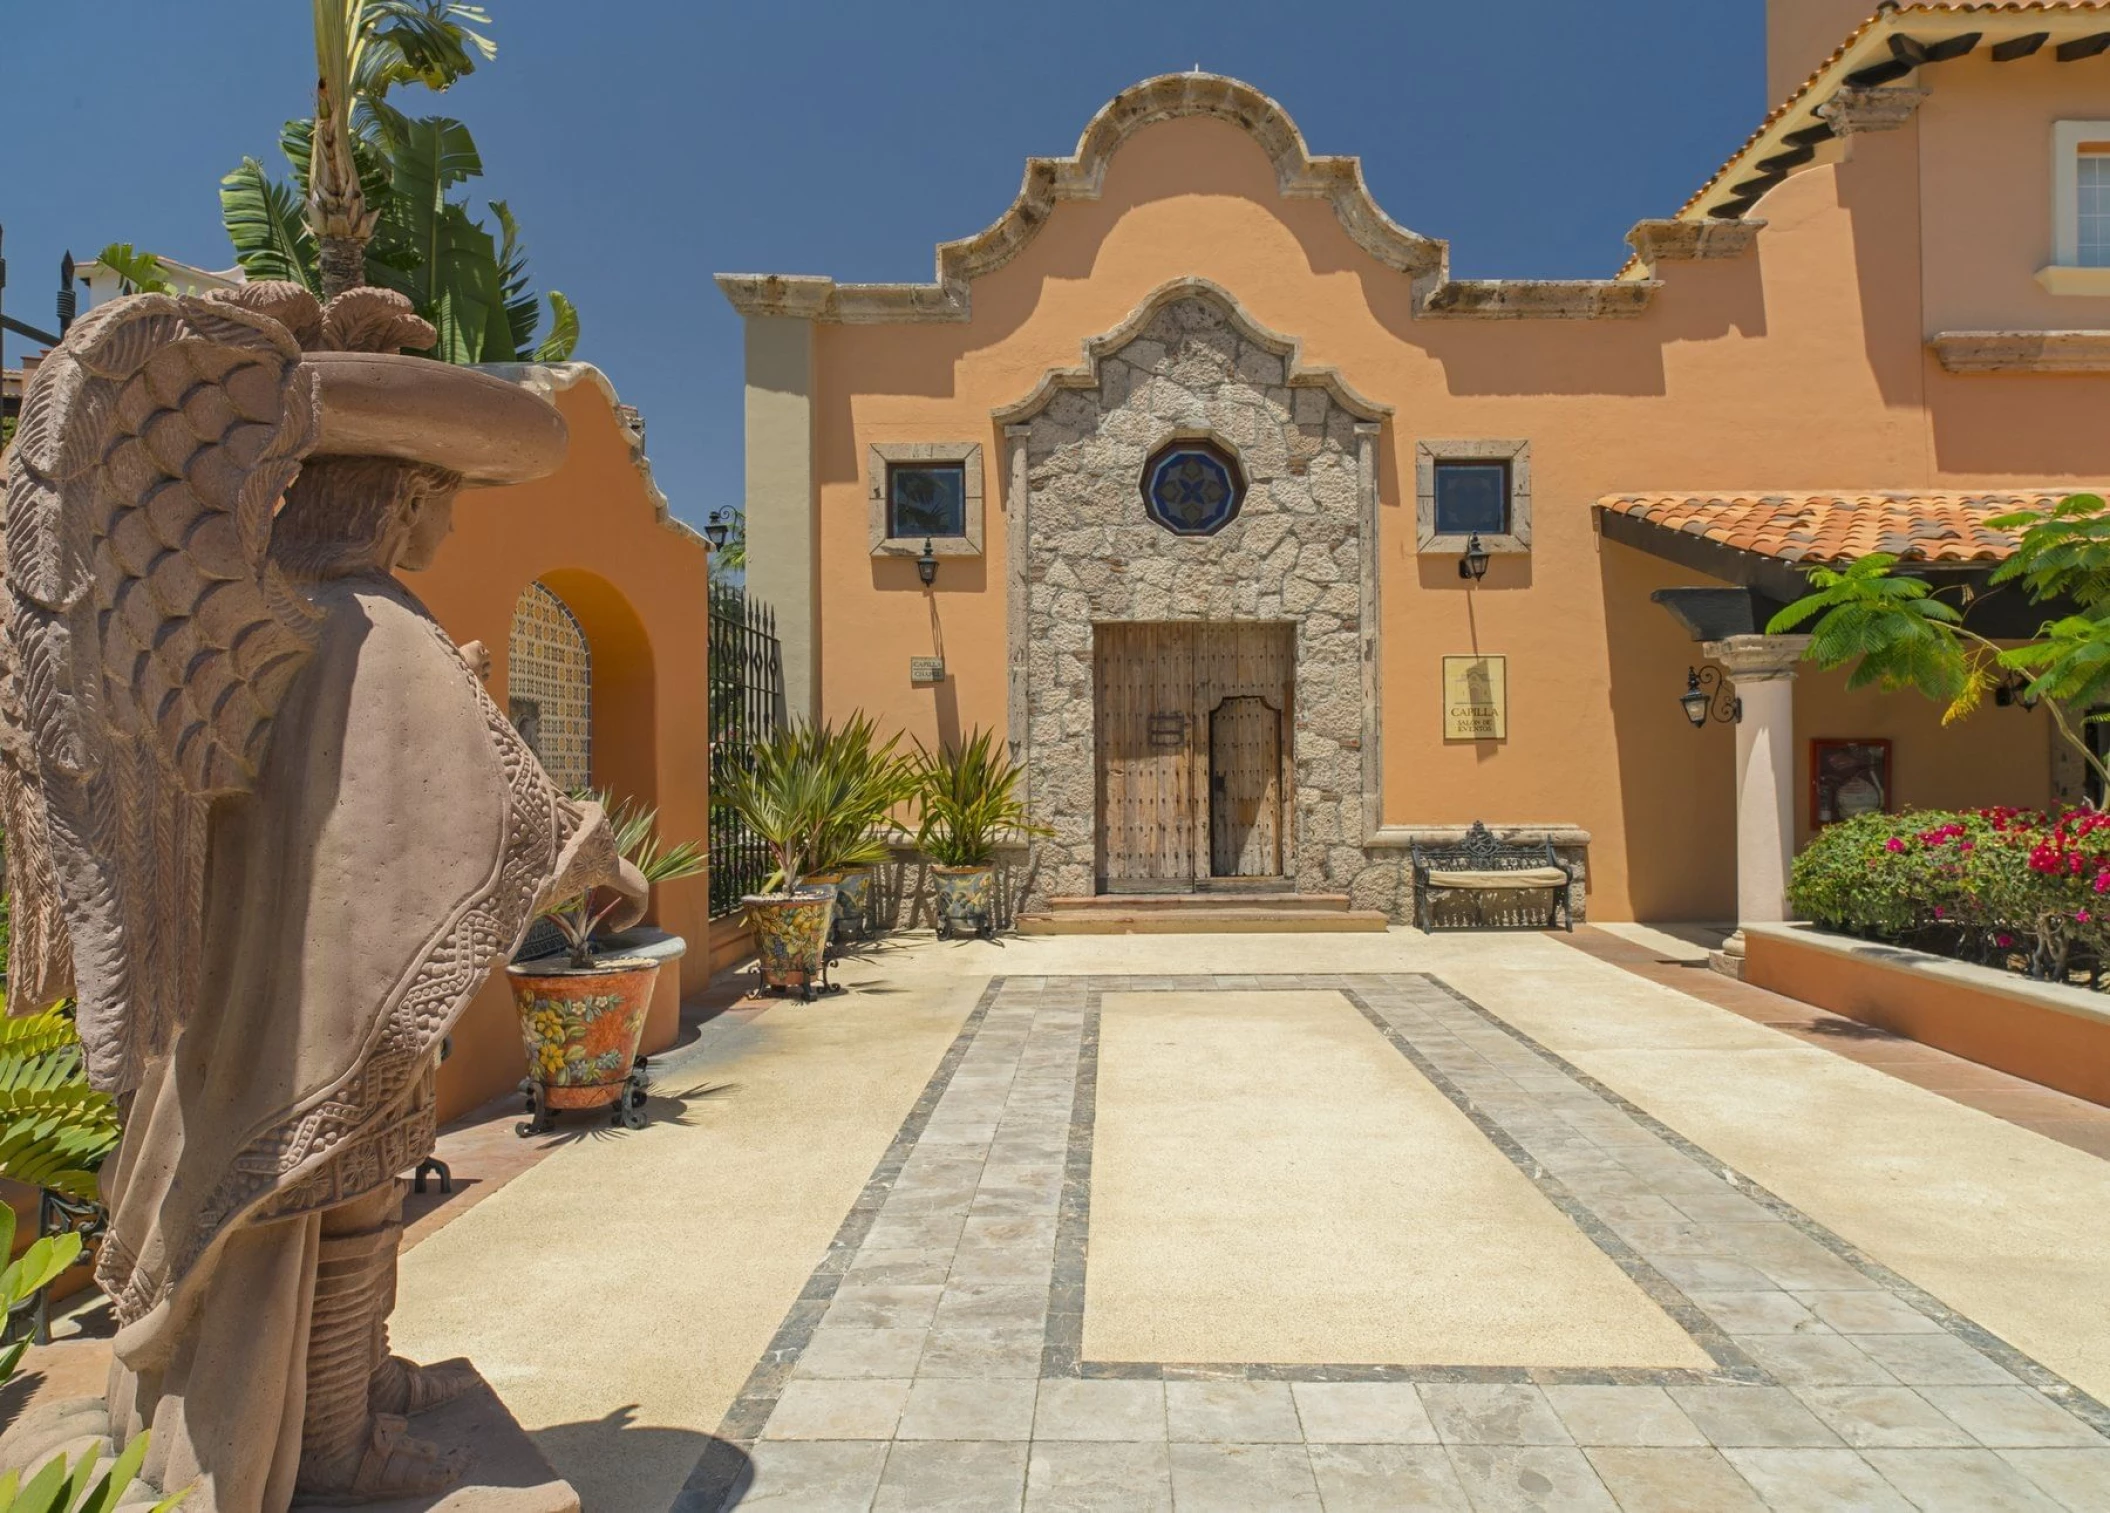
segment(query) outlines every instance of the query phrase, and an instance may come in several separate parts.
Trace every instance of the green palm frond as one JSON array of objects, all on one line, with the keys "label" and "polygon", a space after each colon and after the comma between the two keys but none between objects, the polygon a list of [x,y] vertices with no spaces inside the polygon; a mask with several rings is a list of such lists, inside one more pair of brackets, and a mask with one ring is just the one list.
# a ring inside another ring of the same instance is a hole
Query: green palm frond
[{"label": "green palm frond", "polygon": [[532,353],[534,360],[540,362],[565,362],[571,359],[580,337],[580,322],[576,308],[566,295],[552,289],[547,296],[551,309],[551,326],[549,332]]},{"label": "green palm frond", "polygon": [[1815,591],[1783,609],[1767,625],[1768,634],[1788,633],[1814,618],[1808,655],[1828,670],[1853,663],[1847,682],[1849,690],[1873,684],[1890,691],[1909,687],[1950,705],[1968,697],[1974,683],[1974,658],[1957,629],[1962,616],[1954,606],[1934,596],[1925,580],[1893,575],[1894,555],[1877,553],[1857,560],[1842,571],[1818,568],[1808,575]]},{"label": "green palm frond", "polygon": [[98,1198],[97,1172],[118,1143],[121,1131],[115,1100],[89,1086],[74,1022],[62,1007],[39,1014],[0,1021],[0,1176],[51,1190],[81,1202]]},{"label": "green palm frond", "polygon": [[2026,691],[2029,697],[2053,699],[2064,705],[2085,710],[2110,701],[2110,620],[2077,614],[2056,620],[2042,628],[2034,641],[1998,653],[1999,664],[2028,673],[2032,679]]},{"label": "green palm frond", "polygon": [[121,293],[168,293],[171,288],[158,258],[153,254],[138,250],[130,243],[112,243],[99,250],[96,260],[119,278]]},{"label": "green palm frond", "polygon": [[320,293],[316,243],[306,220],[302,198],[289,186],[272,180],[257,159],[247,158],[221,181],[222,219],[240,265],[251,280],[289,280]]},{"label": "green palm frond", "polygon": [[2110,506],[2100,494],[2084,493],[2068,497],[2048,511],[2028,510],[1997,517],[1987,522],[1993,528],[2020,532],[2014,552],[1990,575],[1992,584],[2019,580],[2034,599],[2040,602],[2062,597],[2089,608],[2110,602]]}]

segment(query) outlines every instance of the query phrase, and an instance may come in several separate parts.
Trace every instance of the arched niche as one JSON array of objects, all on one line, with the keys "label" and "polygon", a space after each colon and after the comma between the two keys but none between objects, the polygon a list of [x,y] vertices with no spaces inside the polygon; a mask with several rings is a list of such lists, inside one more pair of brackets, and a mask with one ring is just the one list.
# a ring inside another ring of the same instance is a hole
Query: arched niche
[{"label": "arched niche", "polygon": [[[617,799],[632,798],[650,806],[658,804],[657,719],[654,652],[645,626],[625,595],[604,577],[582,569],[560,569],[543,574],[527,592],[538,587],[558,599],[585,639],[591,666],[591,785]],[[516,681],[509,654],[507,675],[509,698]]]}]

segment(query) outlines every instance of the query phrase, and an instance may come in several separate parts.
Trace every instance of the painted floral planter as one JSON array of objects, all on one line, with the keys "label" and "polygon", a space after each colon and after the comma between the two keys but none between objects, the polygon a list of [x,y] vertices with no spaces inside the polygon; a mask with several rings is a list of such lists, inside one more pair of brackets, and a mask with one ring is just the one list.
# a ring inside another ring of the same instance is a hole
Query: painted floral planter
[{"label": "painted floral planter", "polygon": [[605,958],[588,968],[578,968],[554,957],[507,967],[519,1015],[529,1074],[521,1088],[528,1101],[529,1120],[518,1130],[523,1136],[551,1128],[555,1111],[610,1107],[616,1121],[634,1129],[644,1127],[644,1060],[637,1052],[661,963],[652,959],[626,956]]},{"label": "painted floral planter", "polygon": [[989,865],[970,867],[933,867],[938,917],[938,932],[941,937],[960,935],[988,935],[994,932],[994,867]]},{"label": "painted floral planter", "polygon": [[830,930],[836,901],[834,886],[808,884],[792,895],[746,895],[742,901],[754,929],[757,958],[764,987],[799,992],[809,999],[823,984]]},{"label": "painted floral planter", "polygon": [[839,941],[865,939],[870,932],[870,920],[867,910],[871,881],[870,869],[858,869],[845,872],[813,876],[804,880],[810,885],[830,885],[834,887],[836,900],[832,929],[834,938]]}]

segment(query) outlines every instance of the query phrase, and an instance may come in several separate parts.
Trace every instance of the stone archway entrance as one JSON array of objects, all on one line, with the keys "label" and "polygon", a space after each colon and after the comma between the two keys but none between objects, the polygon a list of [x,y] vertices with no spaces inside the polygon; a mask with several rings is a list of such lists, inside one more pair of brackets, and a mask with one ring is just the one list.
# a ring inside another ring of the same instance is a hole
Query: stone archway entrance
[{"label": "stone archway entrance", "polygon": [[1285,796],[1292,790],[1288,728],[1295,669],[1294,624],[1279,622],[1107,622],[1093,626],[1096,825],[1094,882],[1099,892],[1179,892],[1226,886],[1289,886],[1290,862]]},{"label": "stone archway entrance", "polygon": [[1051,832],[1039,842],[1024,908],[1113,891],[1183,892],[1242,887],[1383,902],[1397,894],[1397,857],[1371,855],[1364,842],[1378,822],[1377,451],[1385,411],[1355,395],[1332,370],[1300,366],[1293,341],[1258,328],[1222,289],[1195,278],[1161,288],[1113,332],[1087,342],[1084,367],[1047,374],[1032,396],[997,414],[1007,442],[1010,734],[1034,818]]}]

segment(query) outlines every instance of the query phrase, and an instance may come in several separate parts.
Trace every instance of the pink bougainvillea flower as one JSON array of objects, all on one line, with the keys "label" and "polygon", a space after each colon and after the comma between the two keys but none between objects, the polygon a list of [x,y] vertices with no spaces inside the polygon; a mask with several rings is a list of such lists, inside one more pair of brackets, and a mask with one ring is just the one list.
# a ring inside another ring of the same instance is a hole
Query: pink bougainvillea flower
[{"label": "pink bougainvillea flower", "polygon": [[1996,945],[2002,948],[2007,948],[2012,946],[2013,942],[2013,936],[2003,933],[1996,935],[1995,940]]},{"label": "pink bougainvillea flower", "polygon": [[2074,916],[2075,922],[2086,923],[2091,921],[2092,917],[2091,913],[2084,909],[2076,912]]},{"label": "pink bougainvillea flower", "polygon": [[1886,843],[1886,850],[1893,853],[1902,853],[1905,848],[1904,843],[1900,838],[1892,837]]},{"label": "pink bougainvillea flower", "polygon": [[1935,905],[1933,911],[1935,918],[1940,919],[1946,918],[1947,912],[1946,907],[1939,905]]}]

